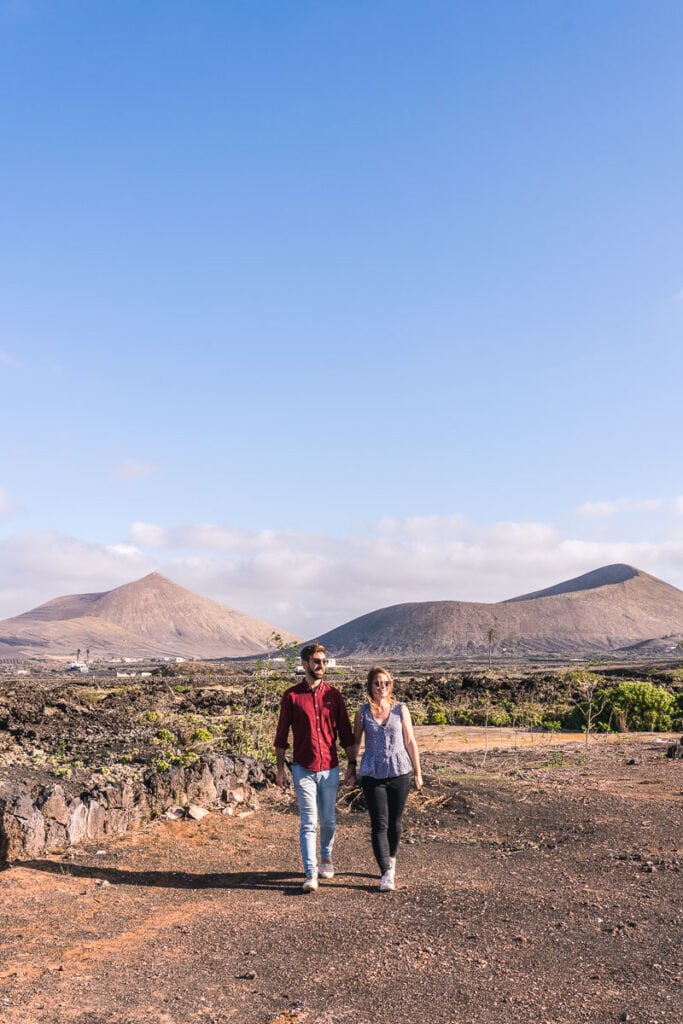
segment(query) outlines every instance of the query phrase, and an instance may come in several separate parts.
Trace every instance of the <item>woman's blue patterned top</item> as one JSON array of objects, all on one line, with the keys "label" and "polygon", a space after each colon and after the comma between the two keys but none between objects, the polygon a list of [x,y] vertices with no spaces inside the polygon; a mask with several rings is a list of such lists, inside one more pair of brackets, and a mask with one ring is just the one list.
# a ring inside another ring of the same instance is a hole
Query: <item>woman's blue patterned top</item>
[{"label": "woman's blue patterned top", "polygon": [[366,702],[360,709],[361,722],[365,736],[365,746],[360,768],[361,775],[382,779],[402,775],[412,771],[412,763],[404,745],[402,718],[402,704],[396,703],[392,706],[385,724],[381,726],[373,716],[370,703]]}]

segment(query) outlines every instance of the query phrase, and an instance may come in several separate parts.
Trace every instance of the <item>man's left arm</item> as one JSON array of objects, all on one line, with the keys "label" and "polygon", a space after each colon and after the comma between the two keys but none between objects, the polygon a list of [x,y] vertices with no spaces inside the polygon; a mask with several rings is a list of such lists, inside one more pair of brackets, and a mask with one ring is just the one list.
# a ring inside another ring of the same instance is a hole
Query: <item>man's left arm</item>
[{"label": "man's left arm", "polygon": [[337,730],[341,744],[347,754],[347,767],[345,778],[346,784],[353,785],[356,780],[357,756],[359,745],[355,738],[344,699],[339,693],[337,711]]}]

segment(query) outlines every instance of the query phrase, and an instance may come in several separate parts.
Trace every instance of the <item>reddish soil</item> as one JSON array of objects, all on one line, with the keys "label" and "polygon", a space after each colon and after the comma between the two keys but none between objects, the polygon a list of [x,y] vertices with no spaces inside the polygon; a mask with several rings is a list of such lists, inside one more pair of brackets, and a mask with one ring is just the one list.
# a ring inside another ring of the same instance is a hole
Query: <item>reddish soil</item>
[{"label": "reddish soil", "polygon": [[189,1022],[257,1024],[495,1024],[679,1024],[682,1020],[683,762],[665,758],[662,744],[631,740],[593,744],[588,759],[581,747],[554,741],[551,746],[490,750],[459,752],[439,750],[425,756],[427,790],[411,797],[398,865],[396,893],[379,895],[366,818],[341,797],[336,854],[337,876],[313,895],[302,895],[293,801],[268,790],[260,813],[241,820],[213,813],[200,821],[160,821],[138,834],[0,872],[0,1020],[5,1024],[182,1024]]}]

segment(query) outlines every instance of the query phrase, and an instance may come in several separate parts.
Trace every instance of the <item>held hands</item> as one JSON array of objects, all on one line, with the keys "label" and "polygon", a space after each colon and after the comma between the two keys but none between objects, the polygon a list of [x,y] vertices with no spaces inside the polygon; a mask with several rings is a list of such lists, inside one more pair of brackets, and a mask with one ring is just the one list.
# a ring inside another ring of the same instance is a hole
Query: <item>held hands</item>
[{"label": "held hands", "polygon": [[355,785],[356,781],[356,765],[349,765],[346,770],[345,777],[345,783],[351,786]]},{"label": "held hands", "polygon": [[289,783],[285,766],[276,768],[276,785],[285,792],[288,789]]}]

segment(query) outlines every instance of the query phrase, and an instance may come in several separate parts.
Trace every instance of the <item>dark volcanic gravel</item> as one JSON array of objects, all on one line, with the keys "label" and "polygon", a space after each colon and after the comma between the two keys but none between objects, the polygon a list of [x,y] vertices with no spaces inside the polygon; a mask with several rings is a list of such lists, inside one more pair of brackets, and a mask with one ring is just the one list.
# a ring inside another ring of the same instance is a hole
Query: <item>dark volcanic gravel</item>
[{"label": "dark volcanic gravel", "polygon": [[173,1024],[237,1021],[241,1024],[413,1024],[619,1024],[678,1024],[682,1021],[683,891],[683,762],[665,759],[660,745],[596,743],[588,761],[577,747],[490,753],[483,768],[481,754],[426,756],[427,792],[411,798],[394,894],[379,895],[365,814],[351,811],[342,797],[336,854],[337,877],[312,895],[301,895],[295,816],[290,800],[271,793],[259,814],[239,820],[213,813],[200,822],[156,822],[142,833],[52,859],[17,865],[0,874],[0,1020],[5,1024]]}]

